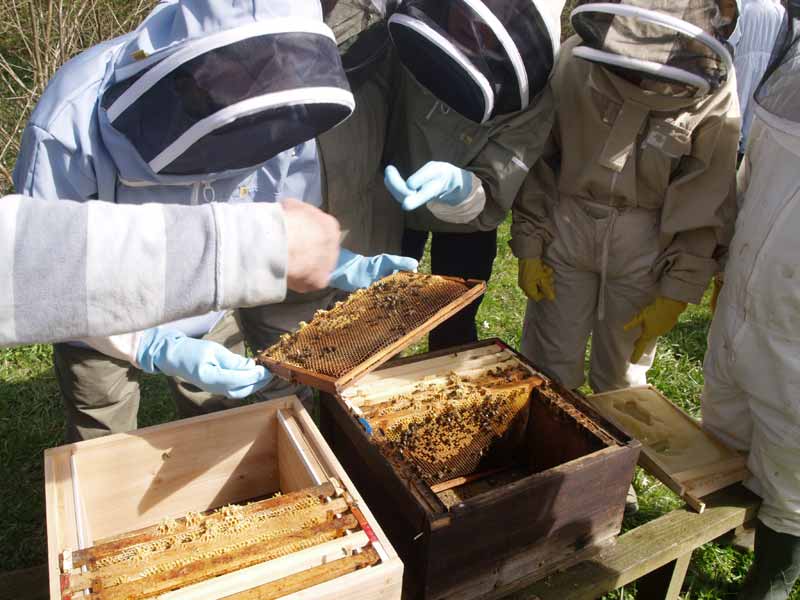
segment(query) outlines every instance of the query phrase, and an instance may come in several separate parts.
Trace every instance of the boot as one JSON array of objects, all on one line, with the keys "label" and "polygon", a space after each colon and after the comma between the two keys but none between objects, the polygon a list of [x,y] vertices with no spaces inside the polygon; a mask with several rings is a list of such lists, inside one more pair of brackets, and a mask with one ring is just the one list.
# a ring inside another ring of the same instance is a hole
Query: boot
[{"label": "boot", "polygon": [[755,539],[755,555],[753,564],[747,576],[743,587],[738,596],[738,600],[786,600],[791,593],[795,582],[800,574],[800,537],[773,531],[759,521],[756,528]]}]

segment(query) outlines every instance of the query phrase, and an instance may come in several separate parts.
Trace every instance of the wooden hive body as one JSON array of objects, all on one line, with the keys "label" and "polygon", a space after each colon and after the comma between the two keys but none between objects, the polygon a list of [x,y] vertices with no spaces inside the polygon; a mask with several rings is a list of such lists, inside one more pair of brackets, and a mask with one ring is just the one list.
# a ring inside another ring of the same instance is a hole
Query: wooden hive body
[{"label": "wooden hive body", "polygon": [[[223,412],[51,449],[45,452],[46,505],[51,600],[65,598],[62,563],[80,556],[79,548],[110,546],[119,538],[131,539],[131,533],[183,517],[190,513],[202,513],[231,504],[248,502],[336,482],[338,504],[347,501],[361,526],[332,541],[302,549],[292,549],[288,554],[157,596],[165,600],[253,599],[274,597],[328,599],[340,598],[343,592],[353,599],[399,599],[403,566],[381,529],[298,399],[292,396]],[[369,547],[380,555],[379,563],[303,589],[304,574],[317,567],[317,573],[339,558]],[[69,577],[81,577],[81,572],[73,568]],[[93,589],[91,598],[104,596]],[[70,597],[83,598],[82,590]],[[283,589],[294,590],[289,593],[276,593]]]},{"label": "wooden hive body", "polygon": [[[427,599],[497,597],[519,588],[570,562],[586,557],[614,539],[620,530],[626,496],[641,446],[605,421],[575,394],[569,392],[536,371],[500,341],[492,340],[471,346],[395,361],[367,376],[337,396],[322,396],[321,430],[372,508],[405,564],[404,597]],[[547,383],[532,392],[524,448],[527,458],[523,473],[452,501],[419,478],[395,468],[377,446],[374,438],[358,419],[370,402],[380,402],[389,394],[412,390],[419,382],[455,374],[469,374],[506,361],[519,361]]]}]

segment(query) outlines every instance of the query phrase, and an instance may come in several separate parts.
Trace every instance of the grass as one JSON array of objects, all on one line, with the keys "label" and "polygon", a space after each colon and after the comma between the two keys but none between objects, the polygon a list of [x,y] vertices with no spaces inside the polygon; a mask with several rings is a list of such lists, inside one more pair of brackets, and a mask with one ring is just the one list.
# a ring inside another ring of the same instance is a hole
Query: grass
[{"label": "grass", "polygon": [[[6,571],[42,564],[46,556],[45,544],[42,451],[63,442],[63,422],[60,399],[51,367],[51,349],[46,346],[29,346],[0,351],[0,480],[14,483],[0,488],[0,563]],[[703,382],[702,364],[710,315],[706,298],[701,306],[690,308],[682,317],[678,326],[660,342],[656,365],[650,374],[650,381],[691,414],[699,417],[699,396]],[[508,249],[509,227],[507,222],[501,227],[498,256],[492,281],[478,316],[481,337],[498,337],[517,347],[526,300],[516,284],[516,262]],[[750,564],[751,555],[709,543],[695,552],[687,578],[683,598],[689,600],[733,599]],[[641,507],[640,513],[624,522],[627,529],[662,515],[681,505],[679,499],[652,477],[640,470],[635,479]],[[143,380],[140,427],[175,419],[175,412],[164,379],[147,375]],[[635,597],[635,585],[608,595],[609,600]],[[417,344],[412,351],[423,351],[426,344]],[[797,590],[792,600],[800,600]],[[423,260],[423,270],[430,264]]]}]

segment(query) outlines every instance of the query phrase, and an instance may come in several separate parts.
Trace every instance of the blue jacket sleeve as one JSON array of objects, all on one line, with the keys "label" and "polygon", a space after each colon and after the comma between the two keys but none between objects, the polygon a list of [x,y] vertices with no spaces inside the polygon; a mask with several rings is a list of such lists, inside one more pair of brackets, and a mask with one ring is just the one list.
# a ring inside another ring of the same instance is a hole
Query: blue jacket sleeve
[{"label": "blue jacket sleeve", "polygon": [[85,158],[77,148],[71,148],[37,125],[29,123],[23,134],[20,150],[13,174],[13,181],[17,192],[39,200],[51,200],[66,199],[80,201],[95,199],[97,195],[97,184],[95,178],[86,172]]}]

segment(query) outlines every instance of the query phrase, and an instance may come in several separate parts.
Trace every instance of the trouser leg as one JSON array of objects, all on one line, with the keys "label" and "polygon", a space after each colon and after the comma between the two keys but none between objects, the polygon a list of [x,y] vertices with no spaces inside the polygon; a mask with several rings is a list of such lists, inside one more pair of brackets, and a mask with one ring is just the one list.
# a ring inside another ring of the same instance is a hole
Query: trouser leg
[{"label": "trouser leg", "polygon": [[401,250],[402,255],[413,258],[419,261],[422,259],[429,235],[429,232],[425,232],[408,229],[404,229]]},{"label": "trouser leg", "polygon": [[560,380],[569,389],[579,388],[584,382],[584,369],[586,346],[596,310],[599,285],[599,276],[595,273],[572,265],[560,248],[560,242],[554,242],[545,254],[544,262],[554,270],[556,301],[543,300],[538,302],[529,300],[524,321],[520,351],[532,362]]},{"label": "trouser leg", "polygon": [[753,415],[751,414],[749,397],[737,382],[735,369],[732,364],[732,352],[733,348],[731,331],[735,330],[737,324],[731,321],[736,316],[727,314],[726,308],[721,306],[713,320],[708,337],[707,351],[704,360],[704,388],[701,398],[702,426],[733,449],[744,452],[750,450],[753,433]]},{"label": "trouser leg", "polygon": [[[230,399],[222,395],[209,393],[194,385],[179,378],[169,378],[168,383],[175,402],[179,418],[186,418],[235,407],[241,405],[241,400]],[[235,353],[245,355],[244,337],[235,312],[229,312],[201,339],[218,343]]]},{"label": "trouser leg", "polygon": [[[300,322],[310,322],[317,311],[328,308],[334,301],[336,290],[328,289],[317,292],[302,294],[289,291],[283,303],[238,310],[241,323],[249,347],[255,352],[265,349],[277,342],[282,335],[293,332],[298,328]],[[254,395],[258,400],[266,400],[293,394],[305,400],[312,396],[312,392],[307,386],[291,384],[276,376],[267,386]]]},{"label": "trouser leg", "polygon": [[628,387],[632,384],[628,379],[630,364],[630,357],[640,332],[638,328],[626,332],[623,327],[643,308],[652,302],[656,295],[654,278],[650,277],[639,279],[634,277],[623,282],[609,282],[607,288],[605,319],[595,319],[592,336],[589,384],[596,393]]},{"label": "trouser leg", "polygon": [[754,562],[749,572],[739,596],[739,600],[785,600],[791,593],[795,583],[800,575],[800,537],[772,530],[759,520],[756,528],[755,539],[755,551]]},{"label": "trouser leg", "polygon": [[[433,233],[431,252],[431,269],[434,274],[487,281],[491,278],[493,264],[497,251],[497,230],[466,233]],[[429,335],[429,348],[433,351],[478,341],[475,319],[483,298],[479,298],[434,329]]]},{"label": "trouser leg", "polygon": [[65,344],[55,344],[54,349],[54,370],[63,400],[66,423],[66,441],[71,442],[90,439],[114,433],[126,432],[137,429],[137,416],[140,399],[140,392],[138,380],[138,370],[126,362],[108,357],[94,350]]}]

